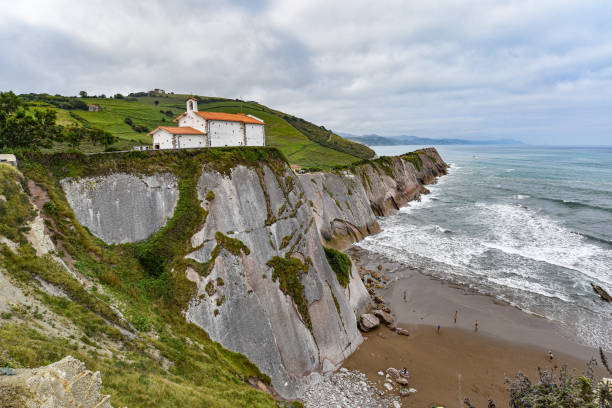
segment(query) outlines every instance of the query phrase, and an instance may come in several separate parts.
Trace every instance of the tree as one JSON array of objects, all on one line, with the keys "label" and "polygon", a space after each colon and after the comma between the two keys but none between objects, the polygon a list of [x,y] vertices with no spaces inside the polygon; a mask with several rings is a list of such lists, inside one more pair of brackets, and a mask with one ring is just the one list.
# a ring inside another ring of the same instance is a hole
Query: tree
[{"label": "tree", "polygon": [[81,98],[86,98],[88,95],[86,91],[81,91],[80,90],[79,95]]},{"label": "tree", "polygon": [[158,99],[157,101],[156,99],[154,102],[155,105],[158,105],[159,103]]},{"label": "tree", "polygon": [[50,109],[42,110],[29,111],[20,98],[11,91],[0,93],[0,149],[13,149],[17,148],[38,149],[41,147],[51,147],[54,141],[61,139],[62,133],[61,134],[62,127],[56,124],[57,115],[55,111]]},{"label": "tree", "polygon": [[65,135],[65,141],[74,149],[78,148],[81,143],[85,137],[87,129],[78,125],[74,124],[67,128]]},{"label": "tree", "polygon": [[117,140],[117,138],[109,132],[99,128],[92,128],[88,129],[84,129],[83,136],[90,140],[94,145],[101,144],[107,149],[110,145],[114,144]]}]

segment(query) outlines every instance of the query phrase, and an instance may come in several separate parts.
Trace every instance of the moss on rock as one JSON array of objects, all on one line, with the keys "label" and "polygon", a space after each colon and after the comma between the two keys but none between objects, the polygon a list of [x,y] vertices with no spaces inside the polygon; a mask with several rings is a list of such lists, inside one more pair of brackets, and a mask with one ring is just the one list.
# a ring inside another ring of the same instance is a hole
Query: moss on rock
[{"label": "moss on rock", "polygon": [[350,258],[342,252],[335,249],[331,248],[324,247],[325,253],[329,264],[332,269],[335,273],[339,283],[344,287],[346,287],[350,281],[350,273],[352,265]]}]

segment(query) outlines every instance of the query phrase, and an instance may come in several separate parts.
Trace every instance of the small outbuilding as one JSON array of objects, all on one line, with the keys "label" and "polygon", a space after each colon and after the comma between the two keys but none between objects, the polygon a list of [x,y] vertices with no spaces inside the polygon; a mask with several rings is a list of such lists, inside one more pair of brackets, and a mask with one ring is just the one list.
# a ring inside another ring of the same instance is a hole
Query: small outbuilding
[{"label": "small outbuilding", "polygon": [[88,110],[88,111],[92,112],[96,112],[100,111],[100,106],[95,104],[87,104]]},{"label": "small outbuilding", "polygon": [[17,160],[15,155],[13,154],[0,154],[0,163],[3,163],[17,167]]}]

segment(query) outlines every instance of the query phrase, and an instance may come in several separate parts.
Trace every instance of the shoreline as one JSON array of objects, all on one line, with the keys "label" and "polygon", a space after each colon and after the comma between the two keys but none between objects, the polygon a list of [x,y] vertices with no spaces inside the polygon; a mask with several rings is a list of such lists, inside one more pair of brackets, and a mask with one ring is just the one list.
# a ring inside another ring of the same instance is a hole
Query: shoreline
[{"label": "shoreline", "polygon": [[[418,392],[402,400],[404,406],[459,406],[459,394],[470,399],[475,406],[486,407],[488,398],[492,398],[499,407],[508,403],[504,374],[512,378],[519,371],[526,373],[532,381],[537,381],[537,368],[548,369],[565,364],[578,375],[586,370],[586,365],[592,357],[598,360],[599,350],[579,344],[579,339],[560,324],[522,310],[488,295],[478,293],[471,289],[430,277],[411,267],[390,260],[380,255],[355,246],[347,251],[361,271],[379,271],[388,278],[388,283],[375,291],[390,308],[397,327],[408,329],[410,336],[400,336],[384,326],[364,334],[365,342],[344,362],[344,367],[364,372],[370,380],[382,384],[384,377],[376,374],[390,367],[399,368],[406,367],[411,374],[410,387],[416,388]],[[552,363],[547,357],[548,350],[553,351],[554,359]],[[605,373],[597,366],[595,372],[600,378]],[[474,332],[474,320],[479,321],[479,330]],[[456,325],[452,319],[457,309],[458,317]],[[435,332],[437,324],[441,326],[440,333]]]}]

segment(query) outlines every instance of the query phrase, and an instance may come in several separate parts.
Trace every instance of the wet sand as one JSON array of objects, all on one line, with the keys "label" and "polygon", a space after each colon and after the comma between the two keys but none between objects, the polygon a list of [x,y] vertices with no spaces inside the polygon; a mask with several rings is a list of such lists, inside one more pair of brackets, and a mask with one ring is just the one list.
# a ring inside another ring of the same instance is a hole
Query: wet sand
[{"label": "wet sand", "polygon": [[[419,391],[403,400],[403,407],[427,407],[442,405],[448,407],[464,407],[459,401],[468,396],[476,407],[486,407],[488,398],[492,398],[499,407],[508,405],[504,374],[512,377],[519,371],[525,372],[533,380],[537,380],[537,368],[559,367],[565,363],[579,374],[585,371],[587,362],[593,357],[598,358],[598,350],[580,345],[575,337],[558,324],[496,301],[493,297],[477,294],[469,290],[428,277],[404,265],[392,263],[375,254],[354,248],[349,251],[365,269],[375,270],[379,264],[383,264],[383,272],[389,279],[398,279],[377,292],[384,298],[391,309],[398,326],[408,329],[410,336],[400,336],[384,327],[363,335],[368,338],[345,363],[344,367],[364,371],[371,380],[381,382],[385,379],[376,373],[390,367],[407,368],[411,375],[410,385]],[[552,364],[547,357],[548,350],[552,350],[555,357]],[[475,319],[480,323],[478,332],[473,331]],[[457,323],[452,322],[456,309],[458,313]],[[441,325],[440,335],[434,328]],[[602,370],[596,370],[596,374],[603,375]]]}]

